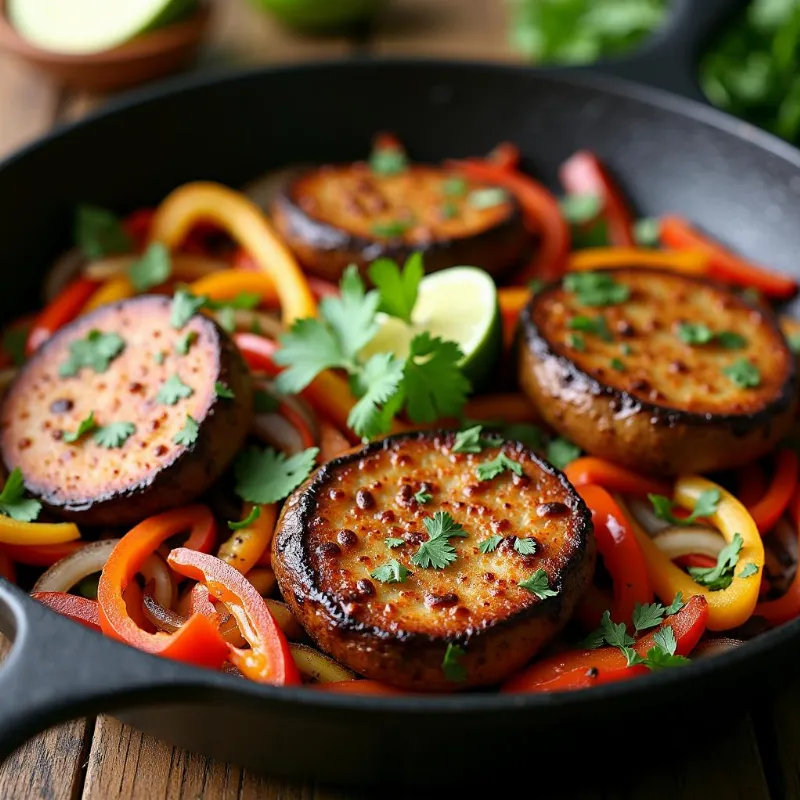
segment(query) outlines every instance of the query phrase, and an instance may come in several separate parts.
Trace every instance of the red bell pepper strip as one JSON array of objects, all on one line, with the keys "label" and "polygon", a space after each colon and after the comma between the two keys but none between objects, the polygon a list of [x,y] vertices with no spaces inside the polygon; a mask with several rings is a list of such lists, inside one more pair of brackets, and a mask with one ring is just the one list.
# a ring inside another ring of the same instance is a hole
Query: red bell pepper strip
[{"label": "red bell pepper strip", "polygon": [[[562,676],[580,671],[617,672],[626,668],[626,658],[618,648],[608,646],[590,650],[569,650],[536,662],[519,674],[509,679],[501,688],[503,693],[552,691],[552,681]],[[708,617],[708,604],[703,596],[699,595],[691,598],[680,611],[664,620],[657,628],[635,641],[633,648],[638,655],[644,658],[657,643],[655,635],[666,626],[671,627],[677,643],[676,654],[686,656],[690,654],[705,631]],[[641,671],[631,669],[627,677],[639,675]],[[625,675],[614,675],[611,679],[621,679]],[[551,689],[542,689],[550,683]],[[572,688],[568,685],[561,688]],[[565,677],[565,683],[570,684]]]},{"label": "red bell pepper strip", "polygon": [[199,504],[172,510],[146,519],[122,537],[112,552],[102,572],[98,586],[98,596],[101,628],[106,635],[150,653],[214,669],[218,669],[228,656],[228,648],[215,623],[201,615],[193,614],[175,634],[145,632],[131,617],[126,606],[124,594],[147,557],[166,541],[188,529],[192,531],[189,541],[204,541],[210,538],[207,531],[215,529],[216,523],[209,509]]},{"label": "red bell pepper strip", "polygon": [[92,629],[101,631],[98,602],[80,596],[59,592],[38,592],[32,594],[31,597],[59,614],[82,624]]},{"label": "red bell pepper strip", "polygon": [[155,209],[148,208],[144,208],[133,212],[126,217],[122,222],[122,226],[128,236],[134,243],[136,251],[140,252],[144,250],[149,240],[153,219],[155,215]]},{"label": "red bell pepper strip", "polygon": [[774,457],[774,470],[771,482],[766,492],[758,502],[747,505],[748,510],[760,532],[763,536],[773,529],[788,507],[798,487],[798,475],[799,471],[798,458],[795,452],[791,450],[781,450]]},{"label": "red bell pepper strip", "polygon": [[30,329],[25,350],[27,356],[31,355],[58,330],[75,318],[101,284],[96,281],[81,277],[66,286],[56,297],[36,318]]},{"label": "red bell pepper strip", "polygon": [[252,333],[235,333],[234,341],[251,370],[265,373],[271,377],[276,377],[284,369],[274,361],[274,356],[280,347],[274,340]]},{"label": "red bell pepper strip", "polygon": [[[653,591],[648,578],[646,562],[635,535],[628,525],[625,515],[611,496],[604,488],[595,485],[577,486],[579,493],[591,511],[597,546],[613,582],[613,602],[610,615],[614,621],[630,624],[636,602],[646,604],[653,602]],[[600,625],[600,617],[594,614],[594,625]],[[580,617],[585,621],[591,616],[584,612]]]},{"label": "red bell pepper strip", "polygon": [[787,299],[793,296],[798,289],[795,279],[770,271],[763,267],[749,262],[738,256],[692,227],[688,221],[676,216],[664,216],[660,222],[660,235],[662,243],[667,247],[681,250],[686,249],[705,252],[709,258],[709,274],[712,278],[746,288],[755,288],[771,298]]},{"label": "red bell pepper strip", "polygon": [[538,252],[531,263],[517,277],[517,282],[524,283],[535,278],[550,280],[560,277],[565,272],[571,246],[571,235],[569,226],[562,215],[557,199],[544,185],[521,173],[505,169],[486,162],[466,162],[455,162],[455,166],[467,178],[492,184],[506,188],[515,195],[522,208],[526,223],[531,229],[539,233],[541,239]]},{"label": "red bell pepper strip", "polygon": [[646,674],[650,671],[644,665],[637,665],[630,667],[624,666],[620,668],[607,668],[603,669],[591,667],[587,668],[582,667],[561,673],[549,680],[545,680],[526,691],[538,693],[546,693],[562,691],[572,691],[589,688],[594,686],[626,680]]},{"label": "red bell pepper strip", "polygon": [[280,401],[278,405],[278,414],[286,419],[298,433],[300,438],[302,448],[306,449],[317,446],[317,441],[305,418],[293,407],[285,401]]},{"label": "red bell pepper strip", "polygon": [[632,247],[636,244],[632,232],[635,219],[620,189],[614,182],[597,156],[588,151],[582,150],[577,152],[561,165],[559,172],[560,181],[569,194],[598,196],[602,203],[602,215],[607,223],[610,242],[615,247]]},{"label": "red bell pepper strip", "polygon": [[[791,583],[784,594],[775,599],[758,603],[753,613],[763,618],[772,625],[776,626],[800,616],[800,569],[797,569]],[[800,516],[800,492],[794,496],[791,505],[790,512],[798,532],[798,544],[800,547],[800,526],[797,521]]]},{"label": "red bell pepper strip", "polygon": [[0,550],[0,578],[4,578],[12,583],[16,583],[16,572],[14,564],[8,554]]},{"label": "red bell pepper strip", "polygon": [[88,542],[81,540],[49,545],[2,545],[2,551],[14,562],[28,566],[49,567],[84,547]]},{"label": "red bell pepper strip", "polygon": [[767,479],[764,470],[759,462],[755,461],[740,468],[737,473],[738,482],[736,497],[748,508],[757,504],[764,496],[767,490]]},{"label": "red bell pepper strip", "polygon": [[387,696],[407,695],[409,693],[387,684],[372,680],[353,679],[354,680],[326,682],[312,685],[314,689],[331,693],[344,694]]},{"label": "red bell pepper strip", "polygon": [[674,559],[675,563],[679,564],[680,566],[689,567],[712,568],[716,566],[717,561],[718,560],[707,555],[698,553],[699,554],[688,554]]},{"label": "red bell pepper strip", "polygon": [[579,458],[572,462],[564,469],[564,473],[571,483],[577,487],[590,484],[598,485],[609,491],[636,494],[640,495],[655,494],[667,496],[671,495],[671,487],[668,483],[645,476],[600,458],[589,456]]},{"label": "red bell pepper strip", "polygon": [[224,603],[236,621],[244,637],[250,645],[250,649],[241,649],[228,644],[228,660],[247,677],[254,681],[276,685],[297,685],[301,683],[299,672],[292,657],[287,640],[272,616],[264,600],[244,576],[235,569],[219,559],[184,548],[178,548],[169,553],[168,562],[172,568],[180,574],[203,583],[208,589],[210,594]]}]

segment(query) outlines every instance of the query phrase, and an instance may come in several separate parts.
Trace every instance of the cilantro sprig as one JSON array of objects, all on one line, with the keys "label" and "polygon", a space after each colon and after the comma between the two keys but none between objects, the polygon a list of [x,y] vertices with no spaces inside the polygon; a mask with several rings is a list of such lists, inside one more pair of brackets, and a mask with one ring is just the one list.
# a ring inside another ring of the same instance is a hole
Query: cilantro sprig
[{"label": "cilantro sprig", "polygon": [[612,274],[600,271],[591,271],[589,272],[575,272],[567,274],[564,279],[564,286],[567,291],[575,294],[582,305],[596,307],[615,305],[626,302],[630,296],[631,290],[627,285],[617,282]]},{"label": "cilantro sprig", "polygon": [[99,446],[108,449],[114,449],[122,447],[125,443],[136,431],[136,427],[133,423],[122,421],[117,421],[97,428],[93,435],[93,441]]},{"label": "cilantro sprig", "polygon": [[451,538],[466,538],[468,535],[461,525],[454,520],[448,512],[438,511],[432,517],[428,517],[423,520],[429,539],[421,544],[418,550],[411,558],[412,563],[418,567],[425,568],[443,569],[456,560],[457,556],[455,549],[450,542]]},{"label": "cilantro sprig", "polygon": [[116,333],[104,333],[96,329],[91,329],[84,338],[72,341],[69,346],[69,357],[59,366],[59,376],[64,377],[75,377],[85,367],[100,373],[107,371],[112,361],[120,355],[125,346],[124,340]]},{"label": "cilantro sprig", "polygon": [[540,599],[544,599],[556,596],[559,592],[550,588],[548,575],[545,570],[540,568],[533,573],[530,577],[519,582],[518,585],[532,593]]},{"label": "cilantro sprig", "polygon": [[369,277],[378,290],[380,298],[378,310],[411,324],[411,316],[417,300],[418,288],[424,273],[422,255],[417,251],[408,257],[401,272],[397,263],[387,258],[380,258],[373,262],[369,269]]},{"label": "cilantro sprig", "polygon": [[169,279],[172,269],[170,253],[163,243],[153,242],[147,249],[142,256],[129,267],[128,276],[137,293],[146,292],[150,289],[163,283]]},{"label": "cilantro sprig", "polygon": [[725,349],[734,350],[746,347],[747,341],[745,337],[733,331],[723,331],[716,333],[705,324],[701,322],[681,322],[677,328],[678,339],[691,346],[698,346],[715,343]]},{"label": "cilantro sprig", "polygon": [[187,415],[183,428],[175,434],[172,441],[181,446],[190,446],[197,440],[199,432],[199,426],[197,422],[191,415]]},{"label": "cilantro sprig", "polygon": [[245,501],[265,505],[277,502],[287,496],[305,480],[313,469],[319,448],[310,448],[289,457],[272,448],[261,449],[251,446],[239,455],[234,466],[234,473],[236,481],[235,490],[239,497]]},{"label": "cilantro sprig", "polygon": [[391,559],[385,564],[377,568],[370,573],[371,577],[382,583],[403,583],[412,574],[405,566],[395,559]]},{"label": "cilantro sprig", "polygon": [[476,454],[482,452],[485,447],[492,446],[497,446],[503,442],[502,437],[495,434],[483,434],[483,425],[476,425],[471,427],[461,430],[456,433],[451,452],[456,453],[467,453]]},{"label": "cilantro sprig", "polygon": [[496,457],[476,466],[476,475],[480,481],[486,481],[494,478],[506,471],[510,471],[520,477],[523,473],[523,466],[509,457],[501,450]]},{"label": "cilantro sprig", "polygon": [[123,227],[118,217],[110,211],[90,204],[84,204],[77,207],[74,231],[76,243],[88,260],[96,260],[111,255],[131,252],[133,248],[133,243]]},{"label": "cilantro sprig", "polygon": [[648,494],[648,498],[653,506],[653,510],[657,518],[675,525],[690,525],[699,518],[710,516],[716,512],[722,495],[718,489],[710,489],[699,493],[694,510],[685,518],[679,518],[673,514],[674,502],[662,495]]},{"label": "cilantro sprig", "polygon": [[9,475],[0,494],[0,513],[13,519],[24,522],[32,522],[37,518],[41,510],[41,503],[37,500],[24,497],[24,480],[20,468],[15,468]]},{"label": "cilantro sprig", "polygon": [[[713,567],[689,567],[688,572],[697,583],[708,588],[712,591],[722,590],[730,586],[743,544],[743,538],[739,533],[735,533],[731,541],[718,553],[717,564]],[[748,574],[741,577],[747,577],[754,573],[745,569]],[[748,565],[752,567],[756,565]]]},{"label": "cilantro sprig", "polygon": [[87,417],[81,420],[76,431],[72,432],[64,432],[62,438],[65,443],[75,443],[88,433],[96,429],[98,425],[95,419],[93,410],[91,411]]},{"label": "cilantro sprig", "polygon": [[449,681],[456,682],[464,682],[467,678],[467,670],[461,661],[466,653],[465,649],[452,643],[448,643],[442,663],[442,669],[445,676]]}]

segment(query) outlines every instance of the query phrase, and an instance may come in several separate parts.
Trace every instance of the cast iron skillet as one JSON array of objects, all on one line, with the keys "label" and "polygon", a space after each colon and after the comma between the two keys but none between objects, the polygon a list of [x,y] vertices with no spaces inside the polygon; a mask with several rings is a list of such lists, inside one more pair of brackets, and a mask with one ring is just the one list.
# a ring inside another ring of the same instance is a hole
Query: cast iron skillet
[{"label": "cast iron skillet", "polygon": [[[6,288],[0,295],[0,315],[6,319],[38,304],[40,279],[55,255],[69,243],[71,211],[81,199],[123,211],[158,201],[179,183],[203,177],[237,185],[269,169],[293,162],[347,160],[362,157],[375,130],[395,130],[417,159],[480,154],[502,139],[521,145],[527,169],[553,183],[557,165],[577,148],[589,147],[609,163],[643,214],[678,210],[752,257],[799,275],[800,229],[795,211],[800,194],[800,152],[770,136],[690,100],[599,75],[537,71],[522,67],[416,61],[361,61],[265,70],[209,79],[186,79],[123,102],[26,149],[0,167],[0,241]],[[788,662],[800,647],[800,619],[722,657],[585,692],[538,696],[461,695],[445,697],[371,698],[326,695],[303,689],[273,689],[152,657],[96,635],[34,603],[21,591],[0,580],[0,629],[16,642],[0,674],[0,757],[46,726],[80,715],[111,710],[145,731],[189,749],[277,774],[351,783],[371,783],[391,775],[391,783],[469,780],[473,783],[498,771],[486,748],[515,742],[542,757],[545,750],[574,749],[577,743],[646,707],[663,717],[701,696],[706,700],[744,676]],[[682,0],[667,31],[631,61],[608,65],[607,71],[699,98],[692,65],[709,32],[744,0]]]}]

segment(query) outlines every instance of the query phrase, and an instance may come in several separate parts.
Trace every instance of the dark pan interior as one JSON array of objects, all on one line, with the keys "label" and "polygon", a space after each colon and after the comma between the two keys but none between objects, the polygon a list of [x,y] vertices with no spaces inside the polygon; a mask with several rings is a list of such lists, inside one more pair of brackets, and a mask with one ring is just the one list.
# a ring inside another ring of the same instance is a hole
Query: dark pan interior
[{"label": "dark pan interior", "polygon": [[[392,61],[335,64],[265,71],[207,81],[178,81],[181,91],[155,90],[133,103],[123,103],[30,148],[0,167],[0,243],[7,288],[0,295],[0,315],[6,319],[38,304],[40,280],[54,255],[70,243],[71,211],[79,200],[125,210],[157,202],[176,185],[192,179],[215,179],[236,186],[267,170],[297,161],[363,158],[375,130],[396,131],[416,159],[481,154],[503,139],[520,145],[529,171],[553,184],[558,163],[578,148],[591,148],[609,163],[643,215],[678,210],[749,256],[798,275],[800,153],[748,125],[711,110],[649,90],[589,77],[547,75],[522,68],[449,63]],[[389,773],[398,782],[470,780],[493,765],[485,757],[486,737],[508,736],[524,748],[525,735],[545,728],[557,747],[570,747],[570,734],[611,727],[646,705],[664,704],[721,689],[755,669],[790,663],[798,643],[798,621],[716,662],[697,664],[684,676],[664,674],[571,697],[507,698],[472,696],[431,701],[328,697],[317,700],[247,686],[227,693],[236,703],[225,704],[227,679],[209,673],[206,683],[209,706],[195,706],[189,715],[182,704],[160,715],[142,708],[129,717],[139,725],[186,746],[276,772],[351,781],[374,781]],[[124,656],[129,671],[152,660],[115,646],[96,650],[114,660]],[[196,672],[175,666],[169,681],[175,686],[203,683]],[[430,759],[430,739],[444,721],[461,736],[437,738],[439,759]],[[472,773],[454,777],[450,758],[470,759]],[[63,669],[65,685],[58,716],[68,715],[70,670]],[[84,696],[75,713],[92,705]],[[205,696],[193,688],[191,703]]]}]

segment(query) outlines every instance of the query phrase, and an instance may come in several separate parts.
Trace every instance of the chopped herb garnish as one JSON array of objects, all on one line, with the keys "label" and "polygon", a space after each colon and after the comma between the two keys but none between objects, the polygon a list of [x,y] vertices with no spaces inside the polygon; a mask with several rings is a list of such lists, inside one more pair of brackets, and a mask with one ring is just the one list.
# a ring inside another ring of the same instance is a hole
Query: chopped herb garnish
[{"label": "chopped herb garnish", "polygon": [[488,538],[480,542],[478,545],[480,552],[486,554],[493,552],[499,545],[503,541],[503,537],[499,535],[493,535]]},{"label": "chopped herb garnish", "polygon": [[508,194],[503,188],[492,187],[491,188],[477,189],[471,192],[466,201],[474,208],[481,210],[489,209],[504,203],[508,201]]},{"label": "chopped herb garnish", "polygon": [[714,334],[708,326],[702,323],[682,322],[678,325],[677,332],[678,338],[685,343],[691,345],[702,345],[710,342],[714,339]]},{"label": "chopped herb garnish", "polygon": [[234,466],[236,482],[235,490],[238,496],[245,501],[264,505],[274,503],[285,498],[306,479],[314,467],[316,458],[319,452],[318,448],[311,448],[288,457],[272,448],[262,449],[252,446],[239,455]]},{"label": "chopped herb garnish", "polygon": [[455,522],[448,512],[439,511],[423,520],[429,539],[421,544],[417,552],[411,559],[415,565],[424,568],[442,569],[455,561],[457,557],[456,552],[449,539],[453,537],[466,538],[468,535],[460,524]]},{"label": "chopped herb garnish", "polygon": [[411,573],[407,568],[395,559],[392,559],[385,564],[377,568],[370,573],[371,577],[383,583],[403,583]]},{"label": "chopped herb garnish", "polygon": [[663,621],[666,611],[664,606],[659,603],[642,604],[637,602],[635,604],[632,617],[635,630],[637,633],[659,625]]},{"label": "chopped herb garnish", "polygon": [[633,230],[633,236],[636,243],[641,247],[656,247],[660,242],[660,220],[657,218],[640,218],[634,223]]},{"label": "chopped herb garnish", "polygon": [[602,316],[595,317],[583,316],[574,316],[569,323],[569,328],[573,330],[577,330],[597,336],[609,343],[613,338],[608,326],[606,319]]},{"label": "chopped herb garnish", "polygon": [[586,342],[584,336],[579,333],[571,332],[567,334],[567,343],[569,347],[580,352],[584,352],[586,349]]},{"label": "chopped herb garnish", "polygon": [[450,220],[455,219],[458,215],[458,206],[454,203],[447,201],[442,204],[440,211],[440,215],[443,220]]},{"label": "chopped herb garnish", "polygon": [[544,569],[540,568],[530,577],[518,583],[519,586],[529,591],[541,599],[557,596],[558,591],[550,589],[548,576]]},{"label": "chopped herb garnish", "polygon": [[197,439],[199,431],[199,427],[197,421],[190,415],[188,414],[183,428],[175,434],[172,441],[181,446],[191,446]]},{"label": "chopped herb garnish", "polygon": [[84,339],[75,340],[69,344],[69,358],[60,365],[59,372],[60,377],[74,377],[85,367],[92,369],[98,373],[106,372],[111,362],[121,353],[125,346],[124,340],[117,333],[104,333],[93,328]]},{"label": "chopped herb garnish", "polygon": [[376,222],[371,227],[371,232],[377,236],[389,238],[400,237],[412,227],[412,222],[401,220],[392,220],[383,222]]},{"label": "chopped herb garnish", "polygon": [[225,384],[221,382],[217,381],[215,384],[215,392],[216,396],[222,399],[235,399],[235,395],[232,389]]},{"label": "chopped herb garnish", "polygon": [[630,296],[630,288],[626,285],[617,282],[611,274],[599,271],[568,273],[564,279],[564,286],[567,291],[575,294],[581,304],[592,307],[599,307],[619,304],[628,300]]},{"label": "chopped herb garnish", "polygon": [[716,340],[721,347],[731,350],[743,349],[747,344],[747,339],[742,335],[732,331],[723,331],[717,334]]},{"label": "chopped herb garnish", "polygon": [[97,260],[106,256],[130,252],[133,248],[131,239],[125,231],[118,217],[108,210],[92,205],[80,205],[77,210],[75,224],[75,240],[77,244],[89,260]]},{"label": "chopped herb garnish", "polygon": [[546,284],[544,280],[537,278],[535,278],[528,282],[528,288],[533,295],[534,295],[542,290]]},{"label": "chopped herb garnish", "polygon": [[153,358],[156,364],[161,365],[164,363],[166,357],[164,351],[157,351],[153,354]]},{"label": "chopped herb garnish", "polygon": [[696,502],[694,510],[685,518],[676,517],[672,512],[675,506],[669,498],[660,495],[648,494],[648,498],[652,504],[655,515],[660,519],[675,525],[690,525],[699,518],[713,515],[717,510],[722,495],[718,489],[709,489],[700,493]]},{"label": "chopped herb garnish", "polygon": [[621,344],[620,347],[621,353],[626,356],[630,356],[633,352],[633,348],[630,344],[626,342]]},{"label": "chopped herb garnish", "polygon": [[207,298],[203,297],[197,297],[185,289],[178,289],[173,298],[171,309],[170,323],[172,327],[179,330],[183,328],[198,311],[206,305]]},{"label": "chopped herb garnish", "polygon": [[395,548],[401,546],[405,544],[405,539],[398,537],[387,537],[384,541],[386,546],[390,548]]},{"label": "chopped herb garnish", "polygon": [[403,173],[408,168],[408,160],[406,155],[402,149],[392,146],[382,146],[373,149],[369,159],[369,165],[372,172],[378,175],[394,175]]},{"label": "chopped herb garnish", "polygon": [[757,574],[759,570],[758,566],[752,562],[748,562],[742,569],[738,576],[738,577],[743,578],[747,578]]},{"label": "chopped herb garnish", "polygon": [[598,195],[592,194],[578,194],[574,195],[567,195],[561,199],[559,203],[562,215],[570,225],[583,225],[596,219],[603,209],[603,204],[602,200]]},{"label": "chopped herb garnish", "polygon": [[569,464],[581,456],[581,449],[576,445],[568,440],[561,437],[556,437],[549,442],[547,448],[547,460],[555,467],[562,470]]},{"label": "chopped herb garnish", "polygon": [[522,555],[531,555],[535,554],[538,548],[538,542],[532,538],[521,538],[517,537],[514,542],[514,550]]},{"label": "chopped herb garnish", "polygon": [[422,490],[420,490],[414,494],[415,501],[419,504],[426,504],[432,500],[433,498],[431,494]]},{"label": "chopped herb garnish", "polygon": [[255,413],[260,414],[273,413],[277,411],[279,407],[279,401],[275,396],[261,389],[256,389],[253,394],[254,408]]},{"label": "chopped herb garnish", "polygon": [[757,388],[761,382],[761,374],[759,368],[747,359],[741,358],[723,369],[723,373],[735,384],[741,388]]},{"label": "chopped herb garnish", "polygon": [[228,333],[233,333],[236,329],[236,318],[234,308],[230,306],[224,306],[217,311],[215,315],[216,320],[220,327]]},{"label": "chopped herb garnish", "polygon": [[156,402],[167,405],[174,405],[181,399],[190,397],[194,394],[194,390],[189,386],[183,383],[178,374],[176,373],[166,380],[159,390],[156,396]]},{"label": "chopped herb garnish", "polygon": [[197,331],[191,330],[181,336],[177,341],[175,345],[175,351],[180,355],[187,355],[191,347],[198,338],[198,334]]},{"label": "chopped herb garnish", "polygon": [[796,354],[800,354],[800,330],[795,332],[791,333],[786,336],[787,342],[792,352]]},{"label": "chopped herb garnish", "polygon": [[467,181],[463,178],[459,177],[449,177],[442,183],[442,190],[445,195],[450,196],[461,196],[465,195],[468,189]]},{"label": "chopped herb garnish", "polygon": [[130,266],[128,276],[135,290],[139,293],[146,292],[150,289],[163,283],[169,279],[172,270],[169,250],[161,242],[153,242],[139,259]]},{"label": "chopped herb garnish", "polygon": [[97,428],[93,435],[93,441],[99,446],[109,449],[114,449],[122,447],[125,443],[136,431],[136,427],[133,423],[127,422],[113,422]]},{"label": "chopped herb garnish", "polygon": [[474,454],[482,452],[484,446],[484,442],[482,438],[482,425],[477,425],[457,432],[455,438],[451,451],[455,453],[470,453]]},{"label": "chopped herb garnish", "polygon": [[480,481],[485,481],[493,479],[505,471],[508,470],[519,476],[523,475],[523,469],[521,464],[508,457],[505,453],[499,452],[495,458],[478,465],[476,469],[476,475]]},{"label": "chopped herb garnish", "polygon": [[244,519],[237,521],[228,521],[227,524],[228,528],[232,530],[240,530],[248,527],[260,517],[261,510],[259,505],[253,504],[250,512]]},{"label": "chopped herb garnish", "polygon": [[0,495],[0,513],[13,519],[24,522],[32,522],[37,518],[41,510],[41,503],[37,500],[24,497],[24,481],[22,473],[18,467],[10,472]]},{"label": "chopped herb garnish", "polygon": [[610,360],[610,366],[615,370],[621,372],[626,370],[626,367],[623,361],[615,357]]},{"label": "chopped herb garnish", "polygon": [[448,642],[447,648],[442,663],[442,670],[445,676],[449,681],[456,682],[464,682],[467,678],[467,671],[462,661],[466,651],[462,647]]},{"label": "chopped herb garnish", "polygon": [[387,258],[379,258],[369,266],[369,277],[379,292],[380,298],[378,310],[400,319],[407,323],[411,323],[413,310],[417,300],[419,284],[424,274],[422,256],[418,251],[408,257],[401,272],[397,262]]},{"label": "chopped herb garnish", "polygon": [[682,609],[685,604],[682,599],[682,592],[680,591],[676,593],[676,594],[671,604],[665,608],[665,616],[670,616],[676,613]]},{"label": "chopped herb garnish", "polygon": [[743,544],[743,538],[739,533],[735,533],[732,540],[719,553],[716,566],[711,568],[695,567],[689,567],[688,572],[697,583],[708,588],[712,591],[722,590],[730,586]]},{"label": "chopped herb garnish", "polygon": [[76,432],[63,432],[62,440],[68,443],[73,443],[78,441],[81,437],[94,430],[98,427],[97,423],[94,417],[94,413],[92,410],[88,416],[80,422]]}]

